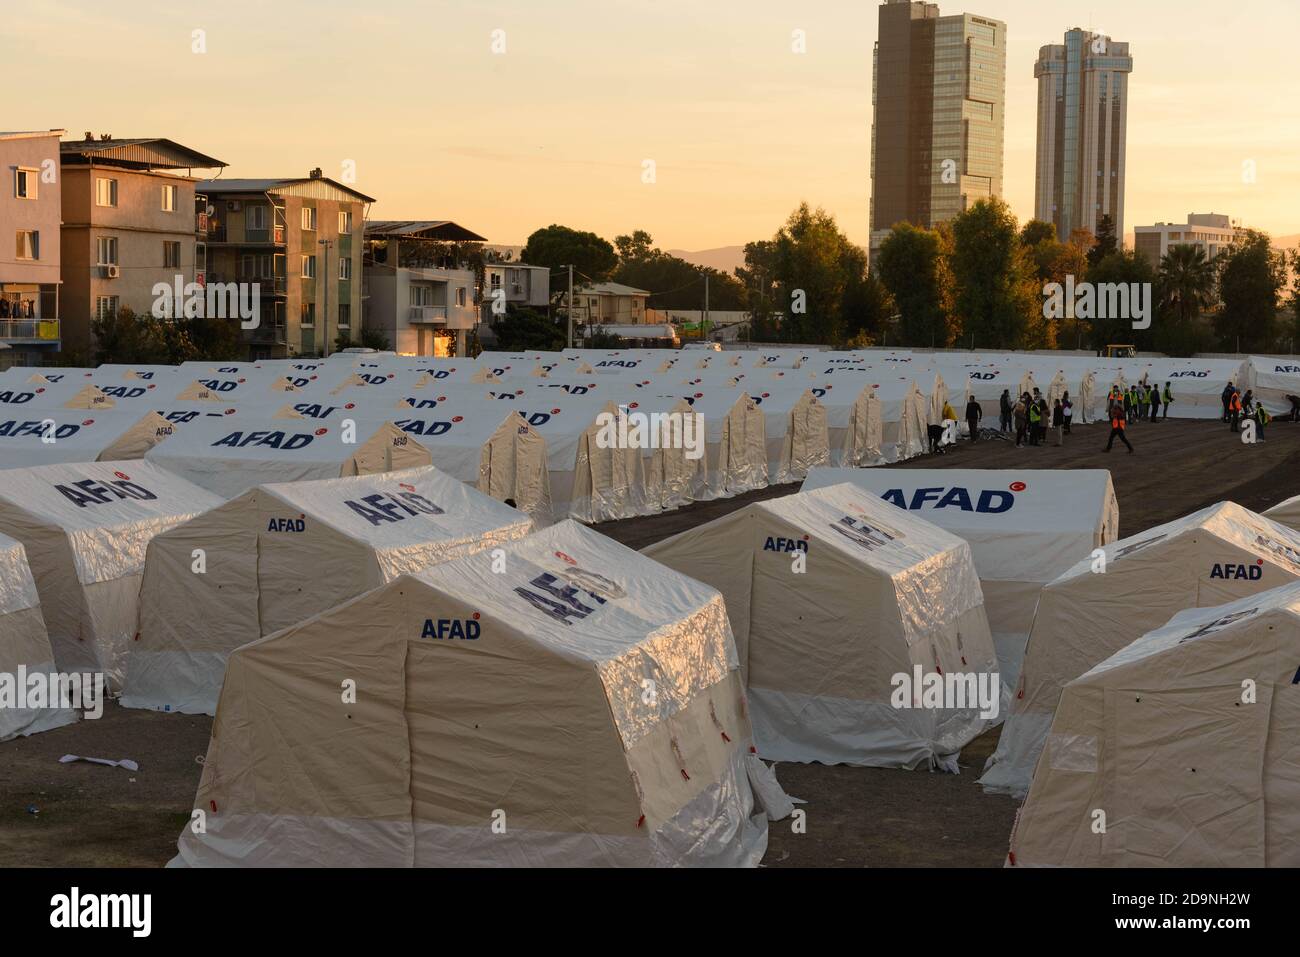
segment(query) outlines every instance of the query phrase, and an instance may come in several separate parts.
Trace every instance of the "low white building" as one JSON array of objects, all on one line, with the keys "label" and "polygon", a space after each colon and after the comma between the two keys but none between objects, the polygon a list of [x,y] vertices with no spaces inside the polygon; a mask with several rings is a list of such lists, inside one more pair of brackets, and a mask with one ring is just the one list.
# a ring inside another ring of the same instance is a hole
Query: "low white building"
[{"label": "low white building", "polygon": [[1145,256],[1155,268],[1173,245],[1196,245],[1204,249],[1207,259],[1212,259],[1228,248],[1240,232],[1227,215],[1209,213],[1205,214],[1189,214],[1185,224],[1158,223],[1150,226],[1137,226],[1134,231],[1136,251]]},{"label": "low white building", "polygon": [[647,321],[647,301],[651,292],[612,282],[603,282],[575,287],[573,294],[574,301],[572,315],[575,322],[587,324],[639,324]]},{"label": "low white building", "polygon": [[550,301],[550,268],[515,262],[487,263],[484,268],[483,291],[485,315],[499,300],[504,306],[512,306],[539,309],[547,309]]}]

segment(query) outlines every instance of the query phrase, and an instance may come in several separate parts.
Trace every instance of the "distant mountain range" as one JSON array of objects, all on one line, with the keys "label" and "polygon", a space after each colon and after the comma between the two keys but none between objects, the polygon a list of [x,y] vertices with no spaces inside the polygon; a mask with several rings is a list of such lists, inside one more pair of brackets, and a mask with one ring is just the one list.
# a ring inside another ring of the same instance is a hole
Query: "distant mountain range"
[{"label": "distant mountain range", "polygon": [[744,245],[734,245],[696,251],[673,249],[665,250],[668,254],[698,266],[716,269],[730,275],[734,274],[735,268],[744,266]]}]

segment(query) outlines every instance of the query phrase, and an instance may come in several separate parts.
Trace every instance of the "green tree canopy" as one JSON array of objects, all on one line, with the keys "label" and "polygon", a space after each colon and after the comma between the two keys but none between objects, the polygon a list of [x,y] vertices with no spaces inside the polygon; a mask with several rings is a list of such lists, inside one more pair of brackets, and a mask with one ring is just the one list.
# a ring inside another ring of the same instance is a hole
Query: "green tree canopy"
[{"label": "green tree canopy", "polygon": [[1279,293],[1285,284],[1285,268],[1283,255],[1272,249],[1269,234],[1254,230],[1249,230],[1220,256],[1219,294],[1223,306],[1214,321],[1214,330],[1224,349],[1247,351],[1271,351],[1278,333],[1277,310]]},{"label": "green tree canopy", "polygon": [[952,220],[953,247],[950,260],[955,292],[955,311],[962,321],[961,341],[983,349],[1049,348],[1055,345],[1056,327],[1043,317],[1043,293],[1033,261],[1022,245],[1016,219],[1005,202],[997,197],[979,201]]},{"label": "green tree canopy", "polygon": [[938,233],[903,222],[895,225],[880,245],[877,262],[877,271],[899,314],[901,344],[906,346],[939,347],[951,345],[952,337],[942,306],[943,295],[941,287],[942,262],[941,241]]},{"label": "green tree canopy", "polygon": [[[618,258],[612,245],[594,233],[555,224],[535,231],[529,236],[521,255],[521,261],[534,265],[548,267],[555,274],[573,264],[575,271],[575,282],[584,281],[581,276],[596,282],[608,280],[618,263]],[[553,297],[567,293],[567,277],[558,283],[553,275],[551,286]]]}]

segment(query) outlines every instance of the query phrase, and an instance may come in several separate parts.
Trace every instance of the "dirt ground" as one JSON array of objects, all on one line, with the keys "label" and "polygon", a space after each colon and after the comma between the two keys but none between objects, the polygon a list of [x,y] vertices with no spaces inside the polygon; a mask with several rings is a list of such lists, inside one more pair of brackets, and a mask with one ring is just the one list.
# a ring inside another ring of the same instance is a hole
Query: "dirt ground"
[{"label": "dirt ground", "polygon": [[[0,744],[0,866],[160,866],[174,855],[176,837],[188,819],[212,722],[209,718],[130,711],[109,705],[103,718]],[[985,795],[975,782],[985,759],[996,746],[996,729],[973,742],[963,751],[961,775],[782,763],[776,773],[789,793],[806,801],[806,833],[793,834],[788,821],[772,824],[765,866],[1001,866],[1017,804],[1009,797]],[[1108,429],[1100,425],[1076,427],[1064,447],[1015,448],[1010,442],[986,441],[906,462],[905,467],[968,468],[1110,468],[1119,502],[1122,535],[1127,536],[1227,498],[1258,511],[1300,491],[1300,426],[1278,421],[1268,428],[1265,443],[1247,446],[1216,421],[1170,420],[1131,426],[1128,434],[1137,451],[1102,453]],[[795,486],[784,486],[725,501],[703,503],[670,513],[597,526],[602,533],[638,548],[759,499],[788,494]],[[85,763],[59,764],[64,754],[136,760],[137,772]]]}]

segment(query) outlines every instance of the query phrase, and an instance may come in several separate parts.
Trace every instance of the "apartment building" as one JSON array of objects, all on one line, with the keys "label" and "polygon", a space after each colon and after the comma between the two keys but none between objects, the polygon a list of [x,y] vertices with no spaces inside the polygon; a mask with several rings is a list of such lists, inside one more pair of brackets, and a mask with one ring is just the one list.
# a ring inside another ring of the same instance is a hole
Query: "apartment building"
[{"label": "apartment building", "polygon": [[871,149],[870,247],[873,263],[880,244],[899,221],[927,228],[951,219],[981,199],[1002,195],[1005,109],[1006,24],[998,20],[972,14],[940,15],[938,4],[900,0],[884,0],[878,11],[878,38],[873,51],[873,83]]},{"label": "apartment building", "polygon": [[578,323],[589,324],[641,324],[647,322],[647,302],[650,292],[614,282],[581,285],[574,289],[573,320]]},{"label": "apartment building", "polygon": [[375,199],[324,176],[318,167],[302,178],[206,180],[198,188],[206,200],[206,283],[254,283],[259,293],[259,315],[256,327],[242,331],[252,359],[328,355],[336,350],[334,341],[342,334],[352,343],[360,340],[362,308],[361,272],[366,209]]},{"label": "apartment building", "polygon": [[519,307],[546,310],[550,303],[550,270],[546,267],[534,266],[516,262],[486,263],[484,270],[484,298],[483,309],[486,317],[496,302],[503,303],[505,307]]},{"label": "apartment building", "polygon": [[65,131],[57,129],[26,132],[0,132],[0,162],[6,181],[0,192],[0,369],[12,364],[39,365],[60,348],[61,178],[59,174],[59,140]]},{"label": "apartment building", "polygon": [[1129,79],[1133,66],[1128,44],[1091,31],[1075,28],[1066,32],[1063,44],[1042,46],[1033,73],[1040,83],[1038,88],[1035,218],[1055,224],[1059,240],[1067,241],[1072,230],[1082,228],[1096,235],[1100,219],[1108,214],[1114,223],[1116,236],[1123,239],[1126,159],[1126,131]]},{"label": "apartment building", "polygon": [[377,221],[366,224],[365,245],[366,328],[386,337],[392,349],[402,355],[433,356],[466,356],[470,335],[481,318],[476,297],[477,275],[467,262],[467,254],[487,240],[483,237],[451,221]]},{"label": "apartment building", "polygon": [[95,139],[88,131],[82,140],[60,142],[61,205],[63,222],[60,230],[62,349],[91,362],[91,320],[128,307],[139,315],[152,312],[157,295],[154,288],[161,283],[173,288],[179,276],[182,286],[202,279],[202,243],[196,213],[194,170],[221,169],[226,163],[165,138],[115,139],[106,133]]},{"label": "apartment building", "polygon": [[1206,214],[1188,214],[1186,222],[1181,224],[1157,223],[1153,225],[1135,227],[1134,234],[1136,251],[1146,257],[1152,265],[1158,267],[1161,260],[1171,247],[1177,245],[1193,245],[1202,247],[1207,258],[1213,259],[1228,248],[1237,237],[1239,230],[1227,215],[1210,213]]}]

